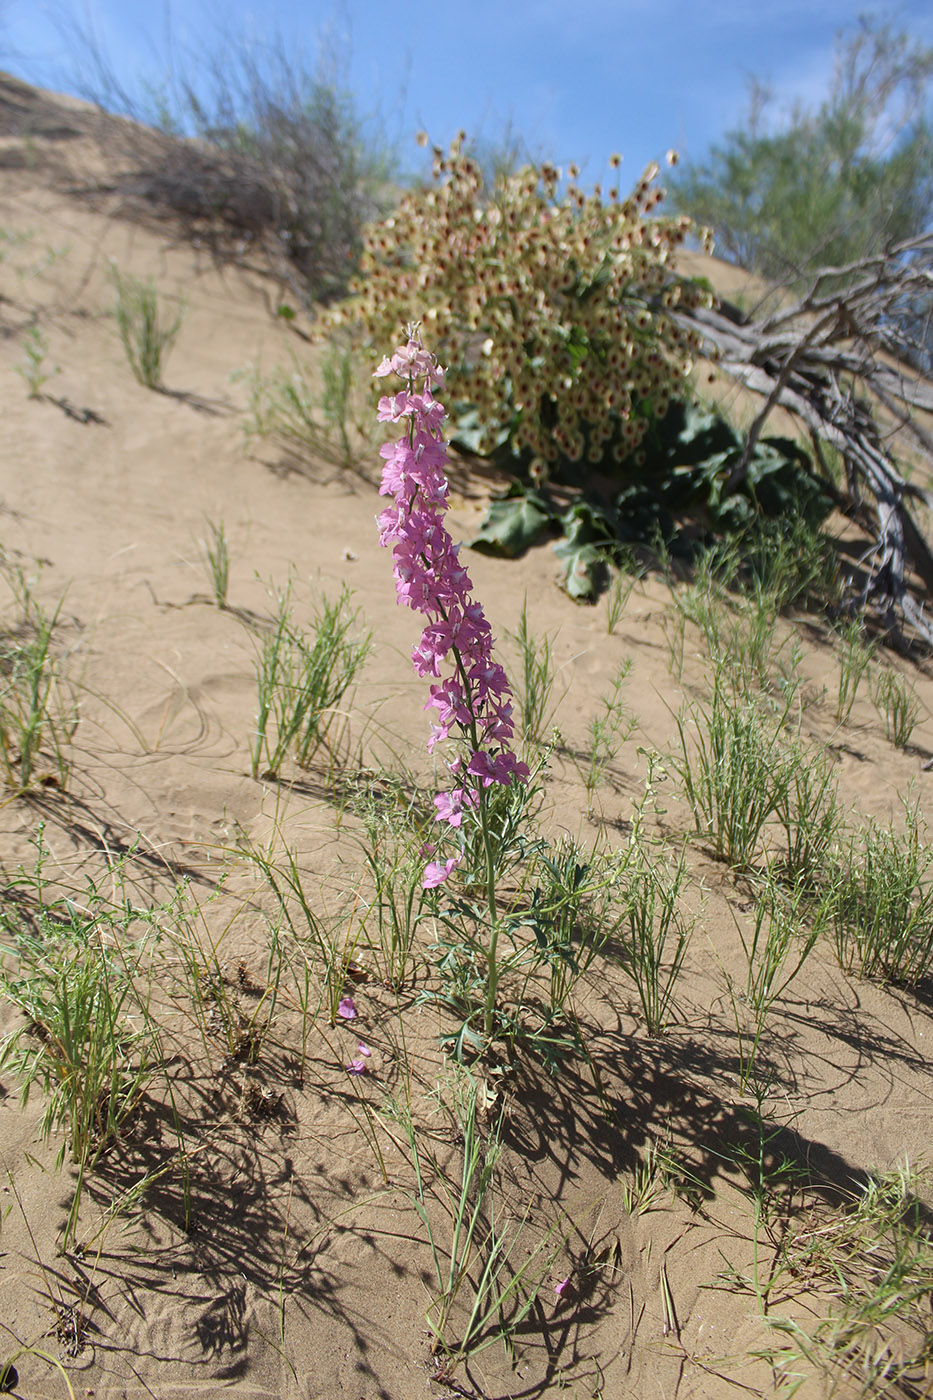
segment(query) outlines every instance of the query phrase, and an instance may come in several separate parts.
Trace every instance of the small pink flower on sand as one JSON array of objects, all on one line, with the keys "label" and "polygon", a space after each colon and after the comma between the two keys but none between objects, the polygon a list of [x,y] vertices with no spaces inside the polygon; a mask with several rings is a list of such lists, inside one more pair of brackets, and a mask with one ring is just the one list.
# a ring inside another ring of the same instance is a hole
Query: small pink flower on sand
[{"label": "small pink flower on sand", "polygon": [[357,1048],[359,1055],[367,1058],[371,1056],[371,1050],[368,1046],[361,1042],[359,1042]]},{"label": "small pink flower on sand", "polygon": [[570,1293],[571,1289],[571,1277],[567,1276],[555,1286],[555,1294],[558,1301],[560,1301]]},{"label": "small pink flower on sand", "polygon": [[347,1066],[347,1072],[355,1076],[359,1076],[365,1073],[368,1067],[364,1058],[358,1058],[351,1061]]},{"label": "small pink flower on sand", "polygon": [[337,1013],[340,1018],[347,1020],[351,1020],[356,1018],[358,1014],[353,998],[350,996],[344,996],[338,1004]]}]

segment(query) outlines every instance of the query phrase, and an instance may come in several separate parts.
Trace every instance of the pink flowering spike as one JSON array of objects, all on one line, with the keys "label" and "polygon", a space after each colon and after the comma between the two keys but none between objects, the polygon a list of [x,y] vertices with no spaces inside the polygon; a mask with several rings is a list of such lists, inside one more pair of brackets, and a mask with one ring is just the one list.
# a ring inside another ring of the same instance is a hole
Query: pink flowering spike
[{"label": "pink flowering spike", "polygon": [[[438,821],[461,828],[465,812],[479,807],[482,790],[493,783],[526,782],[530,771],[508,749],[514,735],[510,687],[505,672],[493,657],[493,634],[480,603],[472,597],[472,582],[443,518],[448,505],[447,450],[442,431],[447,411],[433,396],[433,390],[444,385],[444,373],[422,345],[417,325],[408,329],[408,341],[379,363],[374,376],[381,379],[394,373],[405,385],[379,400],[378,419],[403,425],[398,442],[384,444],[379,451],[384,463],[380,492],[395,502],[378,517],[381,545],[392,548],[397,601],[426,617],[421,637],[411,656],[417,675],[436,680],[425,708],[437,711],[427,750],[452,736],[468,741],[470,757],[465,772],[462,759],[450,767],[464,786],[434,799]],[[463,857],[430,861],[421,880],[425,889],[436,888],[450,877]]]},{"label": "pink flowering spike", "polygon": [[353,1060],[346,1066],[347,1072],[354,1076],[358,1076],[366,1073],[368,1067],[364,1058],[358,1058]]},{"label": "pink flowering spike", "polygon": [[343,997],[338,1004],[337,1013],[340,1018],[347,1020],[352,1020],[357,1018],[358,1014],[353,998],[349,995]]},{"label": "pink flowering spike", "polygon": [[367,1058],[371,1057],[371,1050],[368,1046],[361,1042],[359,1042],[357,1048],[360,1055]]},{"label": "pink flowering spike", "polygon": [[445,862],[431,862],[426,866],[422,881],[422,887],[426,889],[434,888],[445,882],[461,862],[462,856],[448,858]]},{"label": "pink flowering spike", "polygon": [[561,1301],[571,1290],[571,1277],[567,1276],[555,1286],[555,1294],[558,1301]]}]

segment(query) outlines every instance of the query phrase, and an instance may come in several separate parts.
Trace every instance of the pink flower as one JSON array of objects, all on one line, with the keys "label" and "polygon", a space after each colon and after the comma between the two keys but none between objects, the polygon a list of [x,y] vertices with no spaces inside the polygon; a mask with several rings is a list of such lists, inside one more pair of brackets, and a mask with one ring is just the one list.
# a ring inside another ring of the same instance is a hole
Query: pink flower
[{"label": "pink flower", "polygon": [[571,1290],[571,1276],[567,1276],[555,1286],[555,1294],[558,1301],[562,1300]]},{"label": "pink flower", "polygon": [[422,887],[426,889],[435,888],[447,880],[454,869],[458,867],[462,860],[462,855],[448,859],[442,864],[438,862],[430,862],[425,869],[422,881]]},{"label": "pink flower", "polygon": [[[427,750],[457,731],[469,741],[472,754],[465,770],[474,783],[434,798],[438,819],[456,830],[462,826],[464,812],[479,806],[481,789],[493,783],[526,782],[530,772],[507,747],[514,734],[510,687],[504,670],[493,658],[493,634],[480,603],[471,597],[472,582],[443,520],[448,500],[446,443],[441,433],[446,409],[433,399],[432,388],[444,385],[443,373],[423,347],[415,327],[409,327],[409,341],[379,363],[374,378],[394,374],[405,381],[405,388],[379,399],[379,421],[406,422],[402,436],[379,449],[385,463],[380,492],[395,500],[378,518],[381,545],[392,547],[397,600],[428,619],[411,657],[417,675],[437,679],[425,708],[438,710]],[[460,863],[460,856],[427,864],[422,883],[427,890],[443,883]],[[442,676],[442,664],[453,655],[450,675]]]},{"label": "pink flower", "polygon": [[340,1018],[347,1020],[356,1019],[358,1014],[353,998],[348,995],[342,998],[338,1004],[337,1013]]},{"label": "pink flower", "polygon": [[346,1067],[349,1074],[356,1076],[364,1074],[367,1070],[366,1060],[362,1058],[358,1058],[351,1061]]},{"label": "pink flower", "polygon": [[360,1055],[367,1058],[371,1056],[371,1050],[368,1046],[361,1042],[359,1042],[357,1048]]},{"label": "pink flower", "polygon": [[446,821],[452,827],[456,829],[462,825],[464,809],[475,807],[477,803],[476,793],[458,788],[451,792],[438,794],[433,800],[433,804],[438,810],[437,821]]}]

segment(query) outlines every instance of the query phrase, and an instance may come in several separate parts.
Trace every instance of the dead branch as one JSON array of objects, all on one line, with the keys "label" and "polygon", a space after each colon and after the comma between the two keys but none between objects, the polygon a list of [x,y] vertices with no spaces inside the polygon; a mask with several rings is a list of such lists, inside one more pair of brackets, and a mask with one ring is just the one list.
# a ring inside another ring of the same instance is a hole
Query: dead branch
[{"label": "dead branch", "polygon": [[[933,507],[933,492],[905,480],[891,452],[894,435],[908,432],[923,466],[933,473],[933,434],[916,420],[916,410],[933,412],[933,384],[894,358],[900,342],[892,327],[892,312],[906,305],[921,305],[933,297],[933,233],[888,248],[882,253],[844,267],[821,269],[804,295],[791,305],[752,321],[728,306],[676,312],[677,319],[700,333],[722,370],[766,399],[749,435],[749,446],[734,473],[733,486],[743,479],[755,441],[776,405],[798,418],[813,442],[834,447],[844,460],[848,490],[845,507],[864,520],[866,496],[872,501],[875,542],[868,564],[868,581],[857,602],[878,608],[891,631],[906,629],[933,647],[933,618],[924,607],[933,594],[933,553],[909,508],[912,500]],[[890,433],[885,432],[875,415],[878,408],[894,420]]]}]

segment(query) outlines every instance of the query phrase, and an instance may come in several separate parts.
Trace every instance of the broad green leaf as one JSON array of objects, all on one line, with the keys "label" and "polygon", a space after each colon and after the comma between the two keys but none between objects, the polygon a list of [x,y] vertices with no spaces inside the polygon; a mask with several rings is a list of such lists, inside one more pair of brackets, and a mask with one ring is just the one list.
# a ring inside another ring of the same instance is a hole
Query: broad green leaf
[{"label": "broad green leaf", "polygon": [[536,492],[524,490],[517,486],[512,488],[507,497],[492,501],[476,537],[471,543],[471,547],[486,553],[512,558],[518,557],[531,545],[552,522],[553,514],[544,499]]}]

